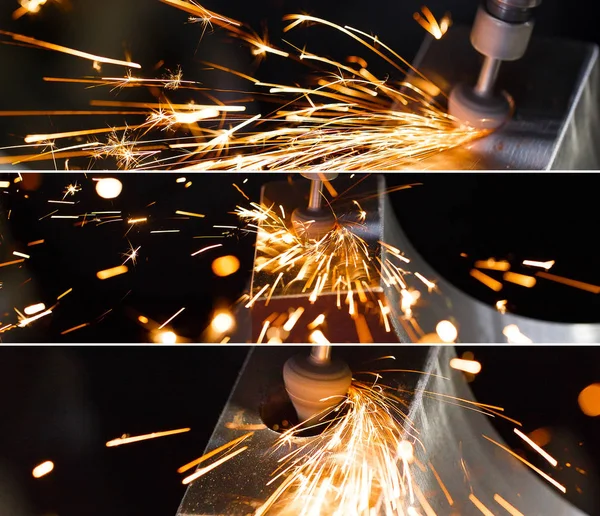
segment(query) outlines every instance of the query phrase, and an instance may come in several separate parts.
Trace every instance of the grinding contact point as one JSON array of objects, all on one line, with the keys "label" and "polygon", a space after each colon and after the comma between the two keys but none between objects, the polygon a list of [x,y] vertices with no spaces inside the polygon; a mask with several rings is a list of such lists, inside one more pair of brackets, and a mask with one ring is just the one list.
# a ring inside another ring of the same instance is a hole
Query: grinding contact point
[{"label": "grinding contact point", "polygon": [[302,355],[297,355],[292,357],[284,364],[283,377],[286,390],[301,422],[306,422],[319,415],[328,409],[338,405],[346,396],[352,380],[352,374],[346,363],[340,360],[333,359],[327,363],[317,363],[308,356]]},{"label": "grinding contact point", "polygon": [[311,240],[320,240],[335,227],[336,221],[332,213],[325,210],[314,210],[297,208],[291,215],[292,225],[297,236]]},{"label": "grinding contact point", "polygon": [[483,129],[495,129],[503,125],[511,117],[511,105],[507,96],[479,96],[472,88],[465,84],[457,84],[452,91],[449,97],[448,106],[448,110],[449,114],[464,123],[476,128]]}]

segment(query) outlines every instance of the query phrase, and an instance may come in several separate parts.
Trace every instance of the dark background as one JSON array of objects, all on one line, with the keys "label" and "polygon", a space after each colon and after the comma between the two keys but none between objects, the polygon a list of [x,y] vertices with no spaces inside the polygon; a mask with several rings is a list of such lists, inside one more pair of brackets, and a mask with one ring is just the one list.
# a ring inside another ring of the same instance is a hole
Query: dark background
[{"label": "dark background", "polygon": [[[139,349],[117,347],[41,348],[2,348],[0,352],[0,514],[14,516],[33,516],[55,514],[62,516],[151,516],[174,515],[185,490],[176,468],[201,455],[229,393],[248,348],[224,345],[212,347],[158,347]],[[541,459],[537,464],[567,486],[568,496],[590,514],[599,514],[597,486],[600,455],[599,420],[582,415],[577,404],[577,396],[584,387],[600,378],[598,348],[527,348],[511,346],[502,348],[470,348],[484,368],[471,385],[479,401],[505,407],[507,415],[521,421],[526,433],[541,427],[550,428],[552,440],[547,448],[561,464],[561,469],[549,471]],[[191,426],[192,432],[111,448],[105,448],[105,442],[127,433],[133,435]],[[513,424],[492,420],[501,434],[516,449],[525,449],[518,438],[512,435]],[[55,471],[37,481],[31,477],[31,469],[48,458],[55,462]],[[372,351],[373,359],[382,355],[375,346]],[[348,349],[338,351],[339,357],[351,353]],[[585,476],[575,472],[576,466],[586,471]],[[568,460],[572,468],[563,467]],[[5,506],[12,499],[12,508]]]}]

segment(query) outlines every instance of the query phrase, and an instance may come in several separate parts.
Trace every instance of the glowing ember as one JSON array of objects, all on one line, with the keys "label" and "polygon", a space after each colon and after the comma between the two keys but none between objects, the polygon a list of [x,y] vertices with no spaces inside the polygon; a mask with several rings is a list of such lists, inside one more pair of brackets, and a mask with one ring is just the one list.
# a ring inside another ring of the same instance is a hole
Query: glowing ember
[{"label": "glowing ember", "polygon": [[421,9],[422,16],[419,12],[414,14],[414,19],[428,32],[437,40],[441,39],[451,25],[451,18],[449,13],[445,14],[438,24],[437,21],[431,12],[427,7],[423,6]]},{"label": "glowing ember", "polygon": [[174,332],[170,331],[165,331],[159,333],[156,338],[156,342],[164,344],[176,344],[178,339],[178,337]]},{"label": "glowing ember", "polygon": [[124,265],[119,266],[97,272],[97,276],[99,280],[104,280],[120,275],[124,274],[128,272],[128,267]]},{"label": "glowing ember", "polygon": [[53,471],[54,467],[54,463],[51,461],[46,461],[36,466],[32,471],[32,476],[37,479],[42,477],[48,474]]},{"label": "glowing ember", "polygon": [[512,324],[506,326],[503,330],[503,334],[507,339],[509,343],[520,344],[529,344],[533,341],[521,332],[517,325]]},{"label": "glowing ember", "polygon": [[450,366],[454,369],[466,372],[472,374],[478,374],[481,370],[481,365],[479,362],[472,360],[468,360],[456,358],[450,359]]},{"label": "glowing ember", "polygon": [[212,320],[210,325],[212,330],[218,333],[224,333],[229,331],[233,328],[235,324],[235,320],[231,314],[227,312],[220,312],[214,316]]},{"label": "glowing ember", "polygon": [[580,408],[585,415],[592,417],[600,416],[600,383],[596,383],[588,386],[581,391],[578,397],[578,403]]},{"label": "glowing ember", "polygon": [[155,432],[138,436],[133,436],[133,437],[125,435],[123,437],[111,440],[106,443],[106,447],[114,447],[122,445],[156,438],[178,434],[188,432],[192,429],[188,428],[180,428],[182,429],[171,430],[169,431]]},{"label": "glowing ember", "polygon": [[24,313],[27,315],[33,315],[40,312],[45,310],[46,308],[44,304],[42,303],[38,303],[24,308]]},{"label": "glowing ember", "polygon": [[315,330],[310,334],[309,339],[311,343],[325,345],[330,343],[324,335],[320,330]]},{"label": "glowing ember", "polygon": [[445,320],[439,322],[436,326],[436,332],[442,341],[446,343],[451,343],[455,342],[458,336],[458,330],[452,322]]},{"label": "glowing ember", "polygon": [[122,190],[122,183],[118,179],[112,178],[103,178],[98,180],[96,184],[96,191],[101,198],[108,199],[113,199],[119,196]]},{"label": "glowing ember", "polygon": [[220,257],[214,260],[212,264],[212,270],[215,275],[220,277],[224,277],[229,276],[233,274],[239,270],[240,266],[240,262],[238,258],[231,255]]}]

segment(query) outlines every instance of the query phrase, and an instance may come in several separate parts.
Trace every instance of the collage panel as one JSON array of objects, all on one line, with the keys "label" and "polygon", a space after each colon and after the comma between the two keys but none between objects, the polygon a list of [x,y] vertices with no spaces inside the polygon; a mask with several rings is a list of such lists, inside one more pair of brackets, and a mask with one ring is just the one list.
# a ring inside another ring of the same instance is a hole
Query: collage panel
[{"label": "collage panel", "polygon": [[[325,182],[306,174],[168,174],[24,172],[7,174],[1,215],[3,228],[2,284],[2,338],[4,343],[310,343],[314,344],[365,343],[596,343],[599,333],[597,298],[600,286],[589,227],[598,223],[594,174],[521,174],[517,188],[511,175],[498,173],[437,175],[428,173],[340,174]],[[319,192],[320,208],[311,207],[314,191]]]},{"label": "collage panel", "polygon": [[18,516],[41,514],[126,516],[134,514],[220,515],[330,513],[347,514],[366,503],[383,514],[550,514],[574,516],[598,513],[599,412],[598,347],[393,346],[334,346],[326,364],[317,348],[282,346],[155,346],[151,348],[78,346],[72,347],[1,347],[0,352],[0,382],[2,389],[1,406],[0,513]]}]

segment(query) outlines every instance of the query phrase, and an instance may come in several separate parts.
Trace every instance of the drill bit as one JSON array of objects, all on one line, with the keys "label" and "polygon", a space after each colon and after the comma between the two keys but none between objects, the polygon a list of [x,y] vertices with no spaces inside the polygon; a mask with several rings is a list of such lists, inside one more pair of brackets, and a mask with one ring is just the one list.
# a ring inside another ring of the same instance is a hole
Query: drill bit
[{"label": "drill bit", "polygon": [[327,345],[321,346],[312,346],[310,356],[311,360],[315,363],[324,365],[330,363],[331,357],[331,346]]}]

